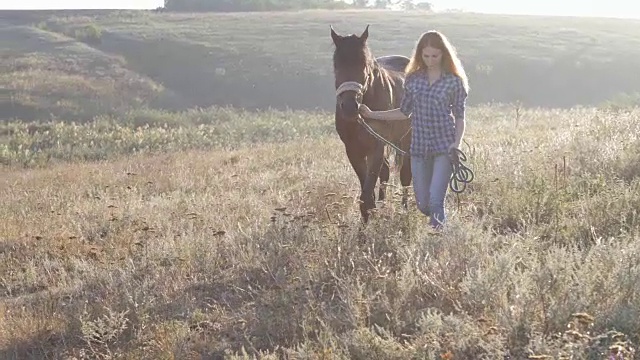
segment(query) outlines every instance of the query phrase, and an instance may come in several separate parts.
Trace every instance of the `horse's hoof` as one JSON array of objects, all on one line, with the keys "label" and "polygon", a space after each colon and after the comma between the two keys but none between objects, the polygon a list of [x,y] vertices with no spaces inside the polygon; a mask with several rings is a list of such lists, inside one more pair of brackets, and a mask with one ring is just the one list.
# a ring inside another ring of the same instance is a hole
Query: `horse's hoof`
[{"label": "horse's hoof", "polygon": [[358,245],[365,245],[367,242],[367,237],[364,232],[358,232],[356,236],[357,238]]},{"label": "horse's hoof", "polygon": [[361,212],[361,227],[366,226],[369,220],[369,216],[368,212]]}]

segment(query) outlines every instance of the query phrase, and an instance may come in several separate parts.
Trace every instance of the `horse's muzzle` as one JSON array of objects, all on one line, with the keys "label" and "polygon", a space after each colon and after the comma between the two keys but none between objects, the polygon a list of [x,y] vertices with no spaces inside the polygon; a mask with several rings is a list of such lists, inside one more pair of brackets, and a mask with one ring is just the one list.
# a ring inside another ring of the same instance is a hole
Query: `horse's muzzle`
[{"label": "horse's muzzle", "polygon": [[347,101],[341,103],[341,109],[345,118],[356,120],[359,115],[359,104],[355,101]]}]

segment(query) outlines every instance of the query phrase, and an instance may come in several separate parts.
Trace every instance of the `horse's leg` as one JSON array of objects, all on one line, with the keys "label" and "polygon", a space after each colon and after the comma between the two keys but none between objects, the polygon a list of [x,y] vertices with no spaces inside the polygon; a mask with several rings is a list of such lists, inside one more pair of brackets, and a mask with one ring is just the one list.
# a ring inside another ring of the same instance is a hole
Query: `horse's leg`
[{"label": "horse's leg", "polygon": [[345,145],[345,149],[347,154],[348,159],[358,178],[360,183],[361,191],[364,186],[365,179],[366,175],[366,158],[364,152],[355,145]]},{"label": "horse's leg", "polygon": [[386,185],[389,183],[390,173],[389,161],[387,157],[383,158],[382,166],[380,170],[379,179],[380,181],[379,186],[379,190],[378,201],[384,201],[386,197]]},{"label": "horse's leg", "polygon": [[402,157],[402,166],[400,172],[400,179],[402,187],[402,205],[406,210],[408,207],[408,188],[411,183],[412,179],[411,164],[410,157],[407,155]]},{"label": "horse's leg", "polygon": [[375,186],[379,176],[383,161],[383,148],[382,144],[376,144],[372,152],[368,154],[366,159],[367,171],[360,199],[361,201],[360,208],[366,223],[368,221],[369,211],[370,210],[375,208]]}]

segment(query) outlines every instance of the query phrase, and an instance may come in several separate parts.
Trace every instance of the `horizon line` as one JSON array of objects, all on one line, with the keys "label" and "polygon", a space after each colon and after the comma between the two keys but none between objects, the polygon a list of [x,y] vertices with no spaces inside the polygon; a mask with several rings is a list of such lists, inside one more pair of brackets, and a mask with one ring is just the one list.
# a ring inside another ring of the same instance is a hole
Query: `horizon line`
[{"label": "horizon line", "polygon": [[[566,14],[527,13],[515,12],[492,12],[452,8],[432,11],[430,12],[434,14],[466,14],[487,15],[510,16],[552,17],[566,17],[577,18],[600,19],[639,20],[640,17],[636,16],[604,15]],[[27,11],[127,11],[153,11],[164,8],[162,5],[157,7],[123,8],[27,8],[20,9],[14,8],[0,8],[0,12]],[[386,9],[365,8],[325,9],[320,8],[316,9],[285,10],[263,11],[238,11],[234,12],[196,11],[168,11],[175,13],[245,13],[253,12],[258,13],[274,12],[313,11],[323,10],[328,11],[367,11],[418,12],[422,10]]]}]

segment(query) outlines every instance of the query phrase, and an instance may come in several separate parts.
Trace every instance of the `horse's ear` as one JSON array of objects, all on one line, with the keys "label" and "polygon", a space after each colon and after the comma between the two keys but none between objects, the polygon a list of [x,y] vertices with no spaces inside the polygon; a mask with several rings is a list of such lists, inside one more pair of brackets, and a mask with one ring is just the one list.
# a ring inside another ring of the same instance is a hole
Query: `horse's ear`
[{"label": "horse's ear", "polygon": [[369,23],[360,37],[360,38],[363,43],[366,42],[369,34]]},{"label": "horse's ear", "polygon": [[336,33],[333,28],[331,24],[330,26],[331,32],[331,36],[334,43],[335,44],[337,45],[340,40],[341,40],[341,36]]}]

